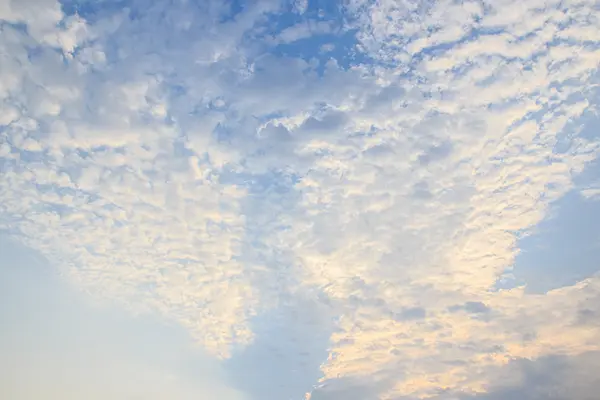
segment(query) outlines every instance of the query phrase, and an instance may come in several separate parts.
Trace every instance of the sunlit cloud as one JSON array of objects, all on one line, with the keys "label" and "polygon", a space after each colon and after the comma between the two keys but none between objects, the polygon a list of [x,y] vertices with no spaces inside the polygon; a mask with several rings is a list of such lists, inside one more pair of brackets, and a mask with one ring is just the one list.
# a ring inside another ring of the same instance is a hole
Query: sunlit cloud
[{"label": "sunlit cloud", "polygon": [[576,182],[600,154],[600,137],[581,133],[597,112],[600,57],[599,11],[589,0],[468,2],[440,1],[246,2],[129,1],[119,7],[110,2],[31,0],[0,5],[2,64],[0,68],[0,230],[45,256],[74,285],[96,298],[135,313],[155,313],[180,326],[218,363],[236,372],[269,353],[286,368],[281,383],[303,376],[302,387],[246,385],[248,392],[300,398],[448,399],[493,396],[506,369],[559,358],[568,366],[600,349],[597,299],[600,294],[599,276],[591,274],[571,285],[539,293],[528,292],[526,283],[509,284],[523,238],[551,216],[551,206],[572,191],[591,201],[599,198],[595,182]]}]

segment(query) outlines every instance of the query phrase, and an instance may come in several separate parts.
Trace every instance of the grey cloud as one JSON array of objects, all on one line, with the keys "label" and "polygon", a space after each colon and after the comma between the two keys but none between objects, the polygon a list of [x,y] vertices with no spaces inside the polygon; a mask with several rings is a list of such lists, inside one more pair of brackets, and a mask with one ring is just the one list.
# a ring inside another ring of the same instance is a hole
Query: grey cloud
[{"label": "grey cloud", "polygon": [[379,394],[389,385],[384,382],[375,382],[375,380],[343,378],[338,378],[327,381],[312,392],[310,400],[377,400],[380,398]]},{"label": "grey cloud", "polygon": [[[596,325],[596,326],[600,325],[600,312],[596,310],[586,308],[578,311],[576,323],[584,325]],[[600,299],[595,299],[596,301],[600,300]]]},{"label": "grey cloud", "polygon": [[377,93],[372,95],[367,98],[363,111],[364,113],[385,114],[389,112],[399,103],[407,100],[406,91],[405,89],[395,84],[392,84],[383,88]]},{"label": "grey cloud", "polygon": [[407,308],[397,313],[393,313],[393,319],[397,321],[403,321],[418,320],[423,319],[428,315],[425,309],[421,307],[413,307],[411,308]]},{"label": "grey cloud", "polygon": [[264,129],[260,131],[260,135],[263,140],[271,142],[286,142],[292,140],[292,136],[288,129],[281,124],[277,124],[269,123]]},{"label": "grey cloud", "polygon": [[484,303],[480,302],[473,302],[469,301],[471,302],[466,302],[463,307],[466,312],[477,314],[481,314],[490,312],[490,309]]},{"label": "grey cloud", "polygon": [[476,302],[470,301],[460,305],[454,305],[449,307],[448,310],[452,312],[464,311],[471,314],[488,314],[491,310],[485,304],[481,302]]},{"label": "grey cloud", "polygon": [[363,152],[364,156],[370,159],[381,161],[382,159],[389,158],[393,158],[395,153],[392,147],[386,144],[380,144],[369,148]]},{"label": "grey cloud", "polygon": [[261,171],[266,171],[279,163],[284,164],[285,160],[292,160],[294,157],[293,152],[296,145],[296,141],[292,134],[284,125],[270,123],[258,132],[258,138],[253,141],[247,141],[246,148],[252,159],[252,165],[257,169],[255,172]]},{"label": "grey cloud", "polygon": [[349,121],[349,117],[345,113],[336,111],[330,111],[320,117],[310,117],[300,126],[299,130],[301,133],[318,134],[324,134],[341,129]]},{"label": "grey cloud", "polygon": [[419,155],[418,160],[421,165],[427,165],[433,162],[441,160],[445,158],[451,154],[453,148],[451,142],[447,141],[437,145],[432,146],[425,150],[423,154]]},{"label": "grey cloud", "polygon": [[551,355],[540,358],[536,360],[520,359],[512,361],[498,372],[496,378],[492,380],[487,393],[473,396],[460,396],[461,400],[504,400],[508,399],[531,400],[596,400],[600,391],[600,381],[596,372],[600,369],[600,352],[589,352],[574,356]]},{"label": "grey cloud", "polygon": [[423,200],[432,198],[432,194],[428,185],[427,182],[421,181],[423,182],[419,182],[413,186],[413,196],[418,199],[423,199]]}]

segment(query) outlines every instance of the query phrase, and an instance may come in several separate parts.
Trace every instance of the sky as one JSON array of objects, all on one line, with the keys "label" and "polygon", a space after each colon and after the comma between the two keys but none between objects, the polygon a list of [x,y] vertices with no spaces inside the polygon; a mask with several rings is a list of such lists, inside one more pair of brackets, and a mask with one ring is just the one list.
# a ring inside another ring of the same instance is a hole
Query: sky
[{"label": "sky", "polygon": [[600,367],[600,8],[596,0],[60,0],[0,0],[0,397],[13,400],[61,399],[385,400],[596,399],[600,385],[593,373]]}]

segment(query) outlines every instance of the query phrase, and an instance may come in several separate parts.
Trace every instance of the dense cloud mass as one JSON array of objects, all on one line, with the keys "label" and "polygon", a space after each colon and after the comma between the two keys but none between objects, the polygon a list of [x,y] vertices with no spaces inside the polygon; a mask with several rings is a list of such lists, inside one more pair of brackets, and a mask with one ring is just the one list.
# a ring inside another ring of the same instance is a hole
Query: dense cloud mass
[{"label": "dense cloud mass", "polygon": [[[560,400],[576,389],[580,400],[597,393],[585,367],[600,349],[600,278],[593,273],[571,285],[540,293],[528,291],[526,284],[506,285],[519,252],[519,240],[532,234],[555,202],[572,192],[592,203],[600,199],[597,181],[579,186],[576,179],[598,158],[600,135],[587,134],[586,127],[596,122],[600,97],[600,6],[593,0],[464,1],[368,0],[320,1],[54,0],[0,0],[0,231],[46,257],[76,287],[133,313],[156,313],[186,329],[219,366],[231,372],[251,399],[490,399],[511,398]],[[551,376],[552,364],[564,379]]]}]

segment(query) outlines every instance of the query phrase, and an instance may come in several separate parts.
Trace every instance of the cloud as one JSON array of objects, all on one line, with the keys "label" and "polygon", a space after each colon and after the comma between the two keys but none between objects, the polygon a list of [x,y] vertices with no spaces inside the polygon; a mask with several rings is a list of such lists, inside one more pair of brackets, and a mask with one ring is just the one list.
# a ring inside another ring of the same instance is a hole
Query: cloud
[{"label": "cloud", "polygon": [[470,301],[465,303],[462,305],[456,305],[449,307],[449,311],[453,312],[464,311],[471,314],[487,314],[490,310],[484,303],[480,302],[474,302]]},{"label": "cloud", "polygon": [[584,198],[589,200],[593,200],[597,199],[600,195],[600,189],[596,188],[588,188],[581,190],[581,193]]},{"label": "cloud", "polygon": [[[396,61],[401,71],[406,56],[395,51],[407,44],[398,41],[423,35],[408,67],[413,73],[406,77],[404,103],[393,112],[346,124],[353,128],[319,136],[327,157],[316,163],[299,185],[302,191],[301,214],[289,216],[288,228],[274,243],[289,243],[306,283],[325,288],[329,296],[349,305],[338,332],[332,336],[334,357],[324,366],[326,379],[341,376],[390,376],[411,367],[395,388],[381,395],[386,398],[401,395],[426,396],[444,387],[464,386],[483,391],[485,379],[469,372],[482,364],[502,364],[525,349],[515,343],[520,331],[550,334],[536,343],[560,341],[549,332],[566,329],[560,324],[525,322],[526,317],[555,303],[550,298],[526,296],[520,291],[489,293],[502,271],[513,263],[517,236],[544,218],[547,205],[572,189],[571,176],[596,157],[598,144],[574,139],[568,153],[553,154],[552,146],[570,118],[577,118],[596,98],[575,100],[577,91],[570,76],[591,79],[598,65],[598,53],[590,47],[580,53],[573,48],[566,59],[577,64],[582,56],[582,69],[554,68],[554,58],[566,45],[552,43],[552,32],[563,28],[539,18],[534,9],[507,6],[475,17],[472,28],[498,26],[510,29],[510,37],[523,36],[523,32],[533,32],[536,24],[545,24],[545,31],[511,43],[509,52],[487,42],[491,35],[471,33],[461,25],[465,15],[476,15],[477,7],[432,3],[432,9],[422,14],[391,2],[355,5],[361,22],[374,21],[362,27],[367,49],[374,39],[382,46],[371,53],[386,62]],[[474,320],[467,315],[445,314],[443,307],[454,302],[465,304],[465,311],[500,308],[501,322]],[[388,310],[409,307],[406,302],[422,304],[429,316],[421,323],[387,320]],[[489,345],[493,325],[512,331],[497,336],[499,346]],[[428,195],[410,197],[405,188],[426,187]],[[428,24],[441,26],[439,33],[426,38]],[[420,15],[419,28],[410,29],[412,13]],[[368,127],[369,135],[360,135],[356,125]],[[379,19],[401,11],[404,18]],[[347,113],[352,116],[360,114],[360,105]],[[358,289],[354,283],[358,276],[364,285]],[[461,366],[455,360],[470,360]]]},{"label": "cloud", "polygon": [[[59,53],[25,32],[8,25],[3,28],[11,32],[3,41],[11,50],[16,67],[11,73],[20,74],[19,84],[2,95],[8,102],[23,88],[36,87],[15,105],[25,109],[25,115],[4,128],[3,134],[10,149],[4,160],[6,181],[3,187],[6,215],[19,220],[18,229],[28,238],[26,242],[41,250],[54,261],[69,260],[60,264],[72,273],[73,279],[99,295],[120,301],[135,309],[159,309],[171,315],[180,314],[182,320],[211,351],[226,354],[233,338],[241,342],[252,339],[244,319],[252,313],[251,288],[241,274],[241,264],[237,261],[244,217],[239,214],[239,198],[244,192],[243,188],[219,183],[217,178],[222,167],[232,156],[215,141],[183,120],[184,135],[166,119],[165,112],[155,112],[169,105],[158,70],[149,76],[140,71],[168,67],[154,61],[141,47],[132,45],[128,38],[138,34],[149,35],[139,43],[150,43],[155,27],[170,24],[168,19],[155,20],[164,4],[158,1],[143,19],[131,19],[119,12],[114,23],[104,20],[88,27],[90,32],[101,37],[85,48],[103,53],[107,62],[119,67],[107,69],[104,62],[89,65],[89,58],[82,49],[66,64]],[[40,47],[33,62],[27,55],[27,40]],[[166,16],[177,17],[184,9],[171,8]],[[28,230],[39,224],[45,227],[32,237]],[[38,107],[44,102],[57,105],[51,110]],[[181,62],[196,63],[180,51]],[[38,214],[27,212],[35,202]],[[214,57],[205,50],[198,57]],[[23,20],[34,25],[37,20]],[[202,147],[194,152],[200,140]],[[185,310],[196,310],[189,316]]]},{"label": "cloud", "polygon": [[[528,293],[523,286],[499,291],[495,284],[514,265],[519,239],[546,217],[549,205],[574,189],[573,179],[598,155],[598,139],[582,137],[573,122],[599,106],[594,90],[600,59],[593,8],[587,1],[482,3],[369,1],[353,0],[314,15],[299,1],[293,14],[275,1],[255,2],[235,11],[216,2],[132,2],[127,10],[51,14],[53,22],[40,22],[33,3],[6,14],[1,44],[9,56],[2,72],[1,96],[5,110],[1,135],[0,227],[55,262],[72,282],[97,296],[137,311],[155,311],[182,325],[209,352],[236,366],[269,349],[263,336],[276,334],[266,328],[278,311],[313,306],[316,319],[332,321],[315,339],[304,341],[308,356],[284,355],[286,372],[294,364],[334,393],[364,392],[366,398],[428,398],[444,392],[483,393],[490,387],[491,371],[515,360],[578,355],[598,350],[598,326],[579,315],[598,311],[586,299],[598,295],[597,276],[543,294]],[[273,41],[289,42],[316,33],[306,26],[328,26],[329,20],[345,21],[342,30],[354,35],[352,63],[332,58],[283,56],[273,50]],[[312,338],[310,317],[294,328]],[[322,355],[320,379],[313,374],[316,359]],[[57,3],[47,1],[43,7],[60,11]],[[316,388],[313,397],[328,396],[325,389]],[[16,23],[40,28],[23,30]]]},{"label": "cloud", "polygon": [[534,361],[523,359],[511,361],[500,374],[498,382],[491,385],[489,393],[473,396],[464,397],[464,399],[496,399],[517,398],[526,400],[536,399],[560,400],[569,398],[586,399],[593,399],[597,397],[598,383],[592,371],[597,368],[598,353],[591,352],[572,357],[549,355]]},{"label": "cloud", "polygon": [[3,398],[20,399],[46,398],[51,399],[78,399],[82,397],[91,399],[124,398],[165,399],[169,398],[192,399],[214,396],[230,400],[243,400],[243,395],[233,389],[224,377],[218,361],[200,352],[185,333],[150,316],[136,318],[113,308],[94,304],[89,296],[75,291],[60,280],[50,265],[32,250],[18,245],[2,235],[0,241],[0,269],[2,292],[2,304],[0,314],[4,322],[0,332],[0,346],[3,356],[0,366],[0,394]]}]

